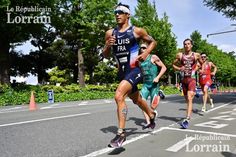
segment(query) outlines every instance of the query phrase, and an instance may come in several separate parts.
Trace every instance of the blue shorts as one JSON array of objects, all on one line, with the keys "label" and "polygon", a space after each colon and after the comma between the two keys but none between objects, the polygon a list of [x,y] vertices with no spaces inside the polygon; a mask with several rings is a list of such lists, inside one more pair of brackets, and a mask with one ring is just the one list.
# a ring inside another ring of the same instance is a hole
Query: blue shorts
[{"label": "blue shorts", "polygon": [[132,86],[132,93],[136,92],[137,90],[138,92],[137,84],[142,81],[143,77],[142,79],[142,73],[140,68],[138,67],[135,68],[130,70],[132,71],[125,73],[127,74],[123,74],[123,78],[122,75],[119,75],[119,79],[122,80],[127,80]]}]

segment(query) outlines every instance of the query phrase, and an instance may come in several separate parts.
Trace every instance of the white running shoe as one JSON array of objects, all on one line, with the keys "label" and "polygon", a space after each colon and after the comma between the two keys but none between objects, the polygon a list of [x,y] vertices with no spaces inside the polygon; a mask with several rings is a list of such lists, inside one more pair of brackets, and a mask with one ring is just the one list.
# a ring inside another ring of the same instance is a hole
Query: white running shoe
[{"label": "white running shoe", "polygon": [[156,113],[156,117],[157,119],[158,114],[157,110],[154,110],[154,112]]},{"label": "white running shoe", "polygon": [[206,108],[207,107],[203,106],[201,111],[204,112],[206,112]]},{"label": "white running shoe", "polygon": [[211,108],[214,108],[213,99],[210,99],[210,102]]}]

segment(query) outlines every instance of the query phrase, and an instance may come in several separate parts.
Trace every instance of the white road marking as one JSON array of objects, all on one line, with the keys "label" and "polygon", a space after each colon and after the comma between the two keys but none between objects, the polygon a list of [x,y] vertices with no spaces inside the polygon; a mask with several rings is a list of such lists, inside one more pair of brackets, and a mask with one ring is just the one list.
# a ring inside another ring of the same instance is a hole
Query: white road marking
[{"label": "white road marking", "polygon": [[218,129],[228,126],[230,124],[218,123],[218,121],[206,121],[206,122],[195,124],[193,125],[195,126],[204,127]]},{"label": "white road marking", "polygon": [[0,127],[12,126],[17,125],[32,123],[46,121],[58,119],[68,118],[80,116],[87,115],[91,113],[79,113],[81,114],[77,114],[62,116],[56,117],[46,118],[33,120],[18,122],[5,124],[1,124]]},{"label": "white road marking", "polygon": [[104,103],[112,103],[112,101],[108,100],[104,100]]},{"label": "white road marking", "polygon": [[79,106],[83,106],[88,105],[88,101],[82,101],[82,102],[77,105]]},{"label": "white road marking", "polygon": [[[151,133],[155,133],[160,132],[164,130],[172,130],[186,132],[190,132],[206,134],[212,134],[224,136],[236,137],[236,135],[231,134],[227,134],[214,132],[210,132],[197,130],[183,129],[174,128],[168,127],[162,127],[157,130],[155,130]],[[84,156],[80,156],[83,157],[94,157],[100,155],[101,155],[110,151],[116,148],[106,148],[96,151],[93,152]],[[129,140],[126,141],[122,144],[124,145],[134,142],[145,137],[149,136],[151,134],[145,134],[138,136]],[[236,101],[231,101],[233,102],[230,102],[226,104],[219,106],[207,111],[208,112],[214,111],[215,110],[226,106],[232,103],[236,102]],[[178,123],[173,123],[175,124],[171,124],[168,126],[172,126]],[[183,99],[178,99],[180,100],[176,100],[179,101]],[[167,100],[166,102],[168,102]],[[189,140],[191,140],[190,138]],[[186,142],[188,142],[187,140]]]},{"label": "white road marking", "polygon": [[52,105],[40,108],[41,109],[49,109],[59,105],[61,104],[52,104]]},{"label": "white road marking", "polygon": [[229,117],[231,116],[229,115],[221,115],[223,116],[210,117],[210,119],[216,120],[220,120],[231,121],[236,119],[236,118]]},{"label": "white road marking", "polygon": [[208,113],[218,109],[226,106],[236,102],[236,100],[231,102],[230,102],[217,107],[215,107],[205,112],[206,113]]},{"label": "white road marking", "polygon": [[0,112],[11,111],[12,110],[21,109],[23,107],[20,106],[18,107],[14,107],[0,110]]},{"label": "white road marking", "polygon": [[190,137],[185,138],[172,146],[166,149],[167,151],[176,152],[177,152],[181,149],[187,145],[196,138],[190,136]]},{"label": "white road marking", "polygon": [[236,135],[234,134],[229,134],[214,132],[205,131],[197,130],[186,129],[172,128],[168,127],[164,127],[164,129],[168,130],[172,130],[176,131],[185,132],[200,133],[203,134],[210,134],[220,136],[225,136],[232,137],[236,138]]},{"label": "white road marking", "polygon": [[[138,136],[124,142],[123,145],[123,146],[136,141],[143,138],[159,132],[165,129],[163,128],[165,127],[161,127],[160,129],[152,131],[151,133],[141,134],[143,135]],[[116,148],[105,148],[100,150],[99,150],[91,153],[84,156],[80,156],[83,157],[94,157],[108,152]]]}]

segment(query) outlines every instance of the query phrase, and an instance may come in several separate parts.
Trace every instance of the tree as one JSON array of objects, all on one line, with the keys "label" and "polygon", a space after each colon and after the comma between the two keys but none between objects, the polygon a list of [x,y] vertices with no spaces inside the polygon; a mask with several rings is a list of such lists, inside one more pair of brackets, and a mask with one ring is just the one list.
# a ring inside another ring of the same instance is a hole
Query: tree
[{"label": "tree", "polygon": [[[131,19],[132,24],[136,25],[137,26],[145,28],[152,37],[157,41],[157,45],[156,49],[152,52],[158,55],[166,66],[167,66],[168,72],[165,74],[169,73],[173,73],[172,65],[172,61],[175,55],[176,50],[177,52],[177,47],[176,36],[172,33],[171,29],[172,25],[168,22],[168,17],[165,13],[162,18],[158,18],[157,11],[155,6],[155,2],[154,4],[150,4],[148,0],[138,0],[138,5],[136,9],[135,10],[135,15]],[[170,78],[167,82],[171,83]]]},{"label": "tree", "polygon": [[223,84],[230,86],[236,83],[235,79],[236,75],[236,73],[234,69],[236,68],[236,61],[235,57],[232,56],[233,53],[226,53],[221,50],[218,49],[217,46],[210,44],[205,40],[204,41],[201,37],[203,36],[198,31],[194,31],[190,36],[194,44],[194,51],[201,52],[203,52],[207,54],[209,60],[213,62],[217,67],[218,69],[216,75],[216,79]]},{"label": "tree", "polygon": [[79,1],[69,0],[64,5],[63,13],[61,13],[62,8],[57,10],[57,14],[61,14],[61,17],[55,20],[60,21],[56,23],[63,23],[63,27],[59,24],[54,26],[58,33],[60,38],[53,43],[49,49],[50,53],[54,53],[57,57],[56,64],[60,69],[69,69],[73,72],[74,82],[77,82],[78,78],[81,86],[84,86],[84,74],[88,73],[90,77],[90,84],[93,80],[93,72],[96,65],[98,64],[99,60],[98,50],[103,46],[104,42],[105,31],[111,26],[115,24],[114,17],[113,8],[117,2],[116,0],[103,0],[99,1],[95,0],[87,0]]},{"label": "tree", "polygon": [[223,15],[232,20],[235,20],[236,18],[236,4],[235,0],[203,0],[204,5],[205,5],[211,9],[215,10],[215,11],[223,13]]},{"label": "tree", "polygon": [[[0,72],[0,83],[5,83],[9,84],[10,82],[10,60],[9,53],[11,46],[12,46],[17,43],[21,43],[25,41],[30,39],[32,37],[31,35],[41,31],[43,29],[44,25],[43,21],[38,21],[29,20],[29,18],[46,17],[48,16],[49,12],[45,11],[46,12],[38,11],[29,11],[17,10],[17,7],[22,7],[29,8],[33,7],[40,8],[51,8],[52,11],[56,0],[43,0],[45,1],[31,0],[32,1],[24,0],[19,1],[17,0],[4,0],[0,8],[0,16],[2,20],[0,24],[0,61],[1,65]],[[22,20],[26,18],[28,18],[28,20]]]},{"label": "tree", "polygon": [[201,40],[202,37],[200,33],[201,32],[198,32],[197,30],[193,32],[190,37],[191,37],[191,39],[193,42],[193,46],[192,51],[197,52],[195,51],[199,50],[199,48],[201,44],[202,38]]},{"label": "tree", "polygon": [[81,47],[80,47],[84,60],[84,65],[86,69],[86,71],[89,75],[90,81],[88,82],[93,83],[93,72],[96,65],[98,65],[99,59],[98,53],[100,48],[103,47],[104,43],[104,38],[106,30],[107,30],[115,25],[114,15],[113,10],[114,10],[114,6],[117,4],[117,0],[103,0],[99,1],[95,0],[84,0],[83,3],[78,4],[80,5],[79,12],[75,13],[75,18],[72,25],[76,25],[80,26],[74,33],[79,34],[80,38],[79,42],[81,43]]},{"label": "tree", "polygon": [[58,83],[64,85],[66,83],[68,83],[68,78],[69,78],[67,74],[67,71],[65,70],[60,70],[57,66],[55,67],[48,73],[50,77],[49,81],[50,81],[51,84],[56,85]]}]

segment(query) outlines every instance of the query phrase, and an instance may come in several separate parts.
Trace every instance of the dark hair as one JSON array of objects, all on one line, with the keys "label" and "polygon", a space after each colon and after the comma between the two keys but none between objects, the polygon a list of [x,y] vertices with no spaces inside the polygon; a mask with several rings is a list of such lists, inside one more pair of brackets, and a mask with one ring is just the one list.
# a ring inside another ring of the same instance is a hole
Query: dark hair
[{"label": "dark hair", "polygon": [[129,9],[130,11],[129,5],[123,4],[120,2],[119,5],[118,3],[116,7],[121,6],[123,6]]},{"label": "dark hair", "polygon": [[190,41],[193,46],[193,41],[190,39],[188,38],[183,41],[183,46],[186,41]]},{"label": "dark hair", "polygon": [[207,54],[203,52],[199,55],[201,55],[205,54],[205,55]]}]

